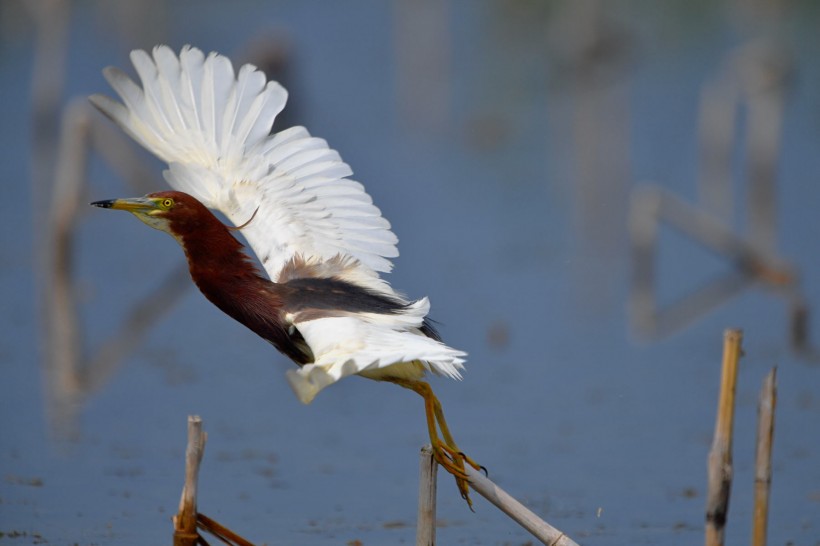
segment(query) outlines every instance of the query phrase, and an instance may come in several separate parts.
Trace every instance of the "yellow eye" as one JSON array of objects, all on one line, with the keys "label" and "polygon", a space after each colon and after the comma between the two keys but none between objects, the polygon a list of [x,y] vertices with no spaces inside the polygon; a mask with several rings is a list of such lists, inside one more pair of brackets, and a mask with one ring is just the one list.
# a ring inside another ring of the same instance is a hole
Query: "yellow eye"
[{"label": "yellow eye", "polygon": [[161,203],[162,208],[166,209],[170,209],[173,205],[174,203],[173,199],[169,198],[165,198]]}]

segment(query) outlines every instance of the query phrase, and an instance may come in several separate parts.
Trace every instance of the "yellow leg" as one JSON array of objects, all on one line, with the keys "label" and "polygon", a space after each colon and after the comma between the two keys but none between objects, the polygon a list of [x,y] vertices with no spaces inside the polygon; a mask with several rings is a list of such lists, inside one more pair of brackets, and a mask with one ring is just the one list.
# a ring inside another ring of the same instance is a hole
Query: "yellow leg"
[{"label": "yellow leg", "polygon": [[430,387],[430,392],[432,396],[434,404],[434,409],[436,420],[444,438],[446,445],[456,451],[455,455],[456,455],[466,462],[476,470],[482,471],[486,473],[486,469],[477,463],[472,459],[458,449],[446,423],[441,405],[439,401],[432,392]]},{"label": "yellow leg", "polygon": [[[476,469],[484,469],[459,450],[448,428],[441,405],[428,383],[421,381],[396,378],[389,378],[387,380],[405,388],[412,390],[418,394],[424,399],[428,430],[435,459],[442,467],[454,476],[459,492],[472,510],[472,504],[469,494],[467,475],[464,469],[465,461]],[[439,438],[439,429],[443,438]]]}]

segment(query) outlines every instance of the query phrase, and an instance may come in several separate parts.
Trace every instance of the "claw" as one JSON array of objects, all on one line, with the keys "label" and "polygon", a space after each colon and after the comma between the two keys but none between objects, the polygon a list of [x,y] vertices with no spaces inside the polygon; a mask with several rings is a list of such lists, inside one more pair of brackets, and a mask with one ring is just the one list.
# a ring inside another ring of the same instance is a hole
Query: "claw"
[{"label": "claw", "polygon": [[474,513],[475,513],[474,507],[468,492],[467,493],[463,492],[461,493],[462,499],[466,501],[470,510]]},{"label": "claw", "polygon": [[478,471],[483,471],[487,475],[486,468],[482,466],[477,463],[463,452],[459,452],[458,455],[471,466]]}]

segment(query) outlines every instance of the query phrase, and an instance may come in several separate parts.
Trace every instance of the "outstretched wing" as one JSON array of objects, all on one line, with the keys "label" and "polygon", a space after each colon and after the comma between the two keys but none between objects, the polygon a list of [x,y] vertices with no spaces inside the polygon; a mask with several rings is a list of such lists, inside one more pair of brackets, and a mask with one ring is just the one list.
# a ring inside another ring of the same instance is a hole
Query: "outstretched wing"
[{"label": "outstretched wing", "polygon": [[366,275],[376,278],[378,272],[388,272],[393,267],[389,259],[397,256],[397,239],[361,184],[350,179],[351,169],[323,139],[312,137],[304,127],[295,127],[270,135],[274,119],[287,101],[287,91],[276,82],[270,82],[252,65],[243,65],[236,76],[229,59],[213,52],[206,57],[198,48],[183,47],[178,58],[168,46],[156,46],[152,56],[141,50],[132,51],[131,58],[141,82],[142,88],[121,71],[110,67],[103,73],[122,100],[122,104],[103,95],[91,96],[92,103],[147,149],[170,164],[164,176],[172,188],[189,193],[209,207],[219,210],[238,226],[254,219],[241,231],[274,282],[286,264],[296,257],[322,261],[338,256],[350,256],[359,261]]}]

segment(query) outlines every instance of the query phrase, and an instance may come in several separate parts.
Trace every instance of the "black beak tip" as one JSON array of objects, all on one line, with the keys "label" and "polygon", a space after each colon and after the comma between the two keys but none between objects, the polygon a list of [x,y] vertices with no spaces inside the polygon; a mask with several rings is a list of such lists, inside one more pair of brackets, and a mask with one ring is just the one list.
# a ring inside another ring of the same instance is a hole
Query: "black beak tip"
[{"label": "black beak tip", "polygon": [[114,202],[114,200],[102,200],[104,201],[99,201],[91,202],[90,205],[92,206],[104,208],[111,208]]}]

